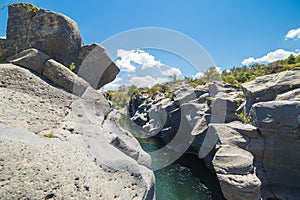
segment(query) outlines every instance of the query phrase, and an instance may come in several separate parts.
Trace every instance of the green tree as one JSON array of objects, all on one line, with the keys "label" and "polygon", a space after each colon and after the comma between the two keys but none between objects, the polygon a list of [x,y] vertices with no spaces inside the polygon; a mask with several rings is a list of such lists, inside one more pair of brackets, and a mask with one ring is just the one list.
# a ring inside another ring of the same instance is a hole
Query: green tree
[{"label": "green tree", "polygon": [[294,55],[292,53],[287,59],[287,64],[295,64],[296,63],[296,59]]},{"label": "green tree", "polygon": [[223,80],[221,79],[221,75],[220,73],[215,66],[213,66],[209,67],[205,72],[204,70],[204,74],[203,76],[204,80],[206,80],[208,82],[219,81]]}]

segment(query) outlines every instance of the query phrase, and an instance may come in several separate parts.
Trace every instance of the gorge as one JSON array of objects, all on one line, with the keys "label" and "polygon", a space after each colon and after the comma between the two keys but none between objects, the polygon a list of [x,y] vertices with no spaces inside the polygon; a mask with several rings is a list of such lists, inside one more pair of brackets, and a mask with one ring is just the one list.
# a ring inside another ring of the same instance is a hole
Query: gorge
[{"label": "gorge", "polygon": [[[7,34],[5,38],[0,38],[0,178],[0,199],[106,199],[199,199],[257,200],[300,199],[300,69],[296,67],[290,70],[256,78],[239,86],[217,81],[193,87],[187,82],[165,83],[168,92],[160,91],[153,95],[149,95],[148,91],[142,88],[133,93],[124,116],[120,118],[120,111],[116,110],[110,101],[108,95],[102,88],[115,79],[120,70],[102,46],[98,44],[83,45],[78,25],[70,18],[62,14],[39,8],[30,4],[19,3],[9,5],[8,12]],[[152,154],[161,148],[165,154]]]}]

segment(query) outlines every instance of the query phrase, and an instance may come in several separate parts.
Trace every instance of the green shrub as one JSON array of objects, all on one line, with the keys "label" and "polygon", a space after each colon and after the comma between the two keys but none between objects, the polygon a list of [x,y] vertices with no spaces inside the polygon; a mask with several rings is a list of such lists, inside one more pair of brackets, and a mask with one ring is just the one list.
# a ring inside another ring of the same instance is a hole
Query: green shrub
[{"label": "green shrub", "polygon": [[241,112],[243,113],[236,114],[236,115],[239,119],[240,120],[246,124],[249,124],[250,122],[250,120],[245,113]]},{"label": "green shrub", "polygon": [[70,70],[73,71],[76,69],[75,63],[73,62],[72,62],[69,67]]}]

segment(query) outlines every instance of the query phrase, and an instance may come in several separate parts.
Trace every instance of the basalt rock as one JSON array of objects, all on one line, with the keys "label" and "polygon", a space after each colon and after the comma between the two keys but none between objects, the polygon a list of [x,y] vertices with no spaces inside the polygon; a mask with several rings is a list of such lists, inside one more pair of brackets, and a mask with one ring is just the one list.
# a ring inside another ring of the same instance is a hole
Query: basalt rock
[{"label": "basalt rock", "polygon": [[0,55],[2,59],[16,54],[26,49],[33,48],[40,50],[59,62],[68,67],[73,62],[78,63],[78,58],[82,43],[82,41],[77,24],[71,19],[59,13],[38,8],[30,4],[20,3],[16,4],[10,5],[8,9],[8,19],[6,40],[1,40],[1,43],[5,43],[5,48],[1,51]]}]

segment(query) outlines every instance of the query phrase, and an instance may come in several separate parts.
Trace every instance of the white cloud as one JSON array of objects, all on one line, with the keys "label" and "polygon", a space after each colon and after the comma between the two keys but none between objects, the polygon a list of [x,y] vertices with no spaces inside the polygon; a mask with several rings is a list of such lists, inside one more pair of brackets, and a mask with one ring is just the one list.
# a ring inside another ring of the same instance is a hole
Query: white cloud
[{"label": "white cloud", "polygon": [[242,62],[243,65],[248,65],[254,63],[261,63],[265,62],[268,63],[273,62],[279,60],[285,59],[292,54],[295,55],[297,55],[297,53],[288,51],[281,49],[279,49],[272,52],[267,53],[266,55],[259,58],[250,57],[246,59],[245,58]]},{"label": "white cloud", "polygon": [[204,75],[204,73],[203,72],[200,72],[196,73],[194,76],[193,74],[193,79],[198,79],[203,77]]},{"label": "white cloud", "polygon": [[169,79],[167,78],[161,78],[163,77],[155,78],[151,77],[153,76],[145,75],[147,76],[139,77],[135,77],[131,78],[130,83],[135,85],[139,87],[150,87],[154,85],[159,83],[163,83],[169,81]]},{"label": "white cloud", "polygon": [[222,69],[221,68],[216,66],[215,69],[216,67],[217,72],[222,73]]},{"label": "white cloud", "polygon": [[285,40],[290,39],[299,39],[300,37],[300,28],[296,29],[293,29],[288,32],[285,37]]},{"label": "white cloud", "polygon": [[118,83],[121,81],[122,81],[122,79],[118,77],[116,77],[116,79],[110,83],[106,84],[105,87],[105,88],[115,90],[113,89],[118,89],[118,88],[121,84]]},{"label": "white cloud", "polygon": [[167,69],[166,71],[162,71],[162,75],[169,76],[174,76],[172,75],[181,76],[181,74],[182,74],[180,69],[178,68],[172,68],[174,67]]},{"label": "white cloud", "polygon": [[141,66],[142,69],[157,67],[163,66],[161,65],[163,64],[159,61],[155,60],[155,57],[146,52],[142,50],[129,50],[119,49],[117,52],[117,57],[121,58],[117,60],[116,63],[118,67],[120,67],[121,70],[129,72],[135,72],[136,68],[132,63],[135,63]]}]

